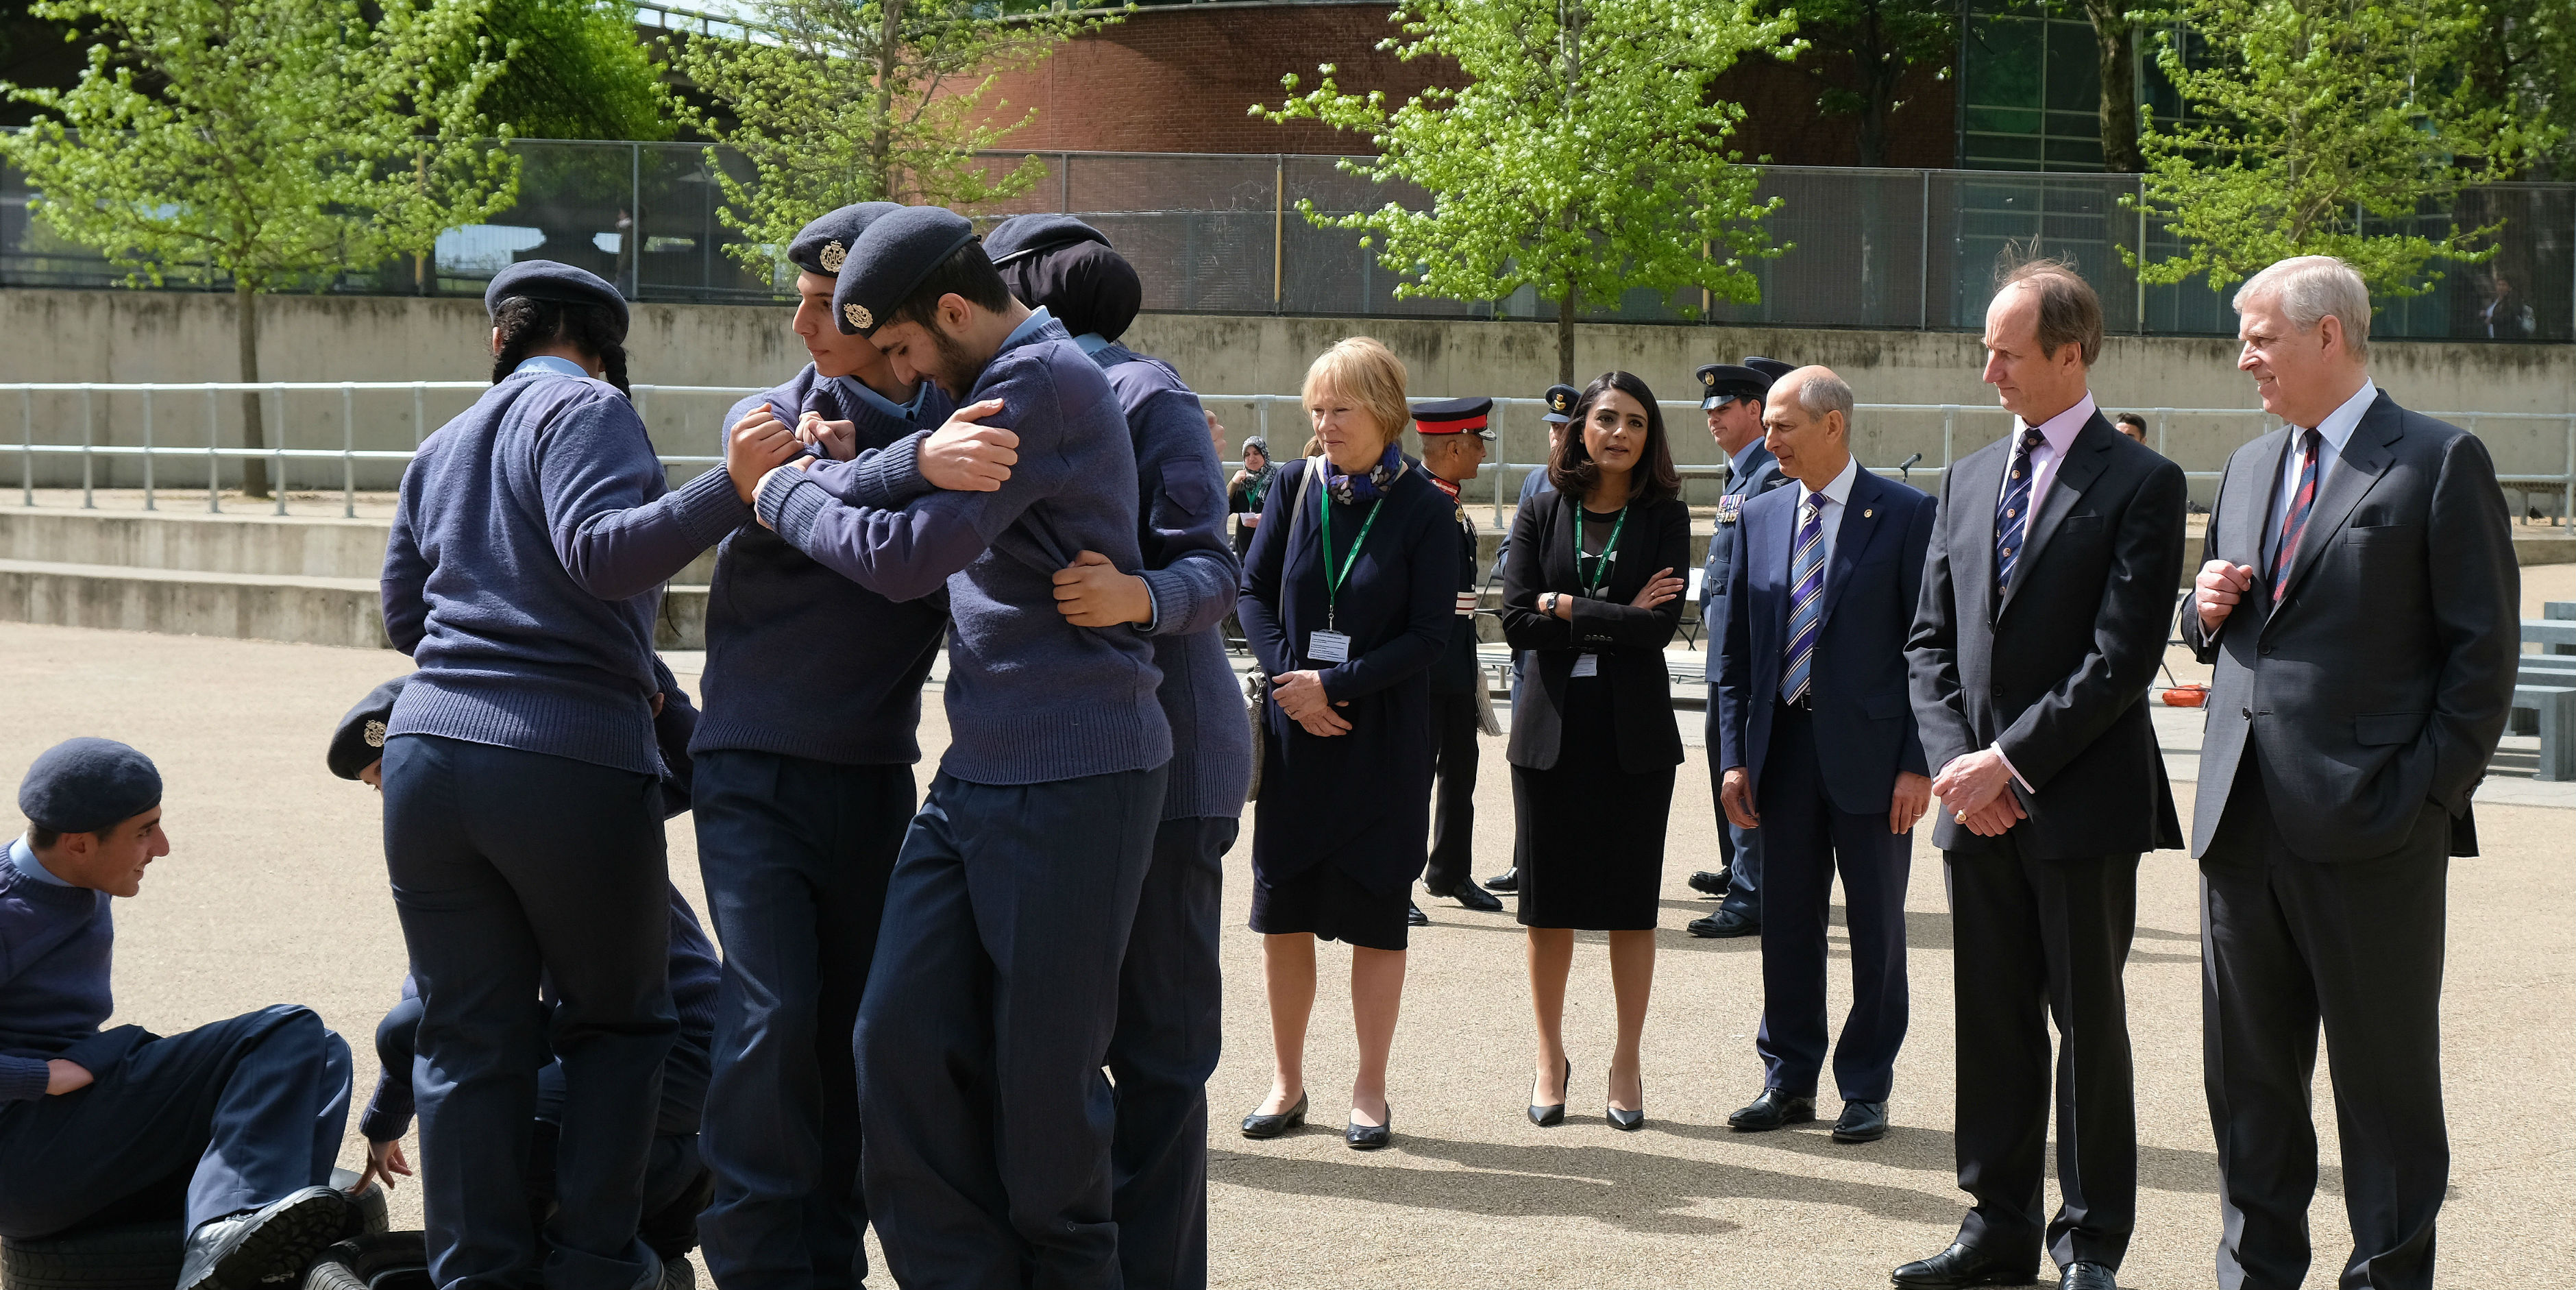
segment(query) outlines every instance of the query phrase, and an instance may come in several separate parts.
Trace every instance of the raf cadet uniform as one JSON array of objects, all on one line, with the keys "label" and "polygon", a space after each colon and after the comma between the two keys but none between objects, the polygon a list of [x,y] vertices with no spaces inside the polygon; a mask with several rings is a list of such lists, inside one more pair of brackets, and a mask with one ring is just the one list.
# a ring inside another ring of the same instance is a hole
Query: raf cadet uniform
[{"label": "raf cadet uniform", "polygon": [[1124,414],[1136,457],[1140,564],[1152,618],[1127,629],[1151,638],[1162,678],[1157,696],[1173,736],[1160,822],[1122,965],[1117,1019],[1106,1062],[1116,1088],[1112,1202],[1126,1290],[1185,1290],[1206,1285],[1206,1085],[1220,1057],[1222,995],[1219,959],[1223,857],[1236,840],[1251,771],[1251,739],[1221,632],[1240,580],[1240,563],[1227,539],[1224,479],[1197,397],[1170,366],[1117,344],[1142,304],[1142,282],[1098,231],[1068,215],[1027,215],[1004,220],[985,235],[985,247],[1016,297],[1057,317],[1106,376]]},{"label": "raf cadet uniform", "polygon": [[[1466,908],[1498,912],[1502,903],[1477,885],[1470,874],[1475,791],[1480,738],[1493,722],[1478,655],[1473,616],[1481,596],[1476,525],[1460,501],[1460,485],[1426,470],[1426,475],[1450,500],[1460,537],[1456,628],[1446,651],[1427,672],[1435,739],[1435,793],[1431,850],[1423,878],[1425,890],[1434,897],[1455,898]],[[1471,433],[1490,441],[1491,398],[1463,398],[1412,405],[1417,433],[1426,437]]]},{"label": "raf cadet uniform", "polygon": [[[895,1277],[906,1286],[1118,1286],[1121,1276],[1112,1206],[1113,1093],[1103,1073],[1117,1017],[1123,958],[1156,838],[1172,744],[1152,639],[1129,628],[1077,628],[1056,609],[1052,577],[1087,549],[1123,569],[1141,568],[1136,451],[1110,379],[1043,308],[1029,313],[973,371],[950,371],[961,401],[1002,400],[996,420],[1019,435],[1018,465],[996,491],[917,490],[894,506],[850,501],[819,471],[773,470],[756,493],[761,520],[799,551],[898,602],[947,589],[952,620],[945,702],[953,739],[898,857],[856,1035],[862,1117],[869,1131],[862,1169],[871,1216]],[[931,272],[993,273],[968,220],[940,208],[913,207],[878,218],[851,249],[835,295],[836,324],[850,334],[874,334]]]},{"label": "raf cadet uniform", "polygon": [[[709,604],[703,716],[691,741],[694,816],[709,913],[727,952],[715,1012],[714,1065],[700,1145],[717,1183],[702,1225],[708,1271],[727,1290],[847,1290],[864,1280],[866,1207],[858,1182],[861,1137],[851,1039],[873,956],[890,873],[915,808],[920,696],[947,620],[944,592],[898,603],[840,576],[757,523],[743,522],[720,544]],[[791,426],[806,412],[853,424],[859,460],[815,468],[854,479],[912,465],[920,433],[946,419],[952,401],[924,381],[900,404],[852,377],[826,377],[810,362],[792,380],[736,404],[722,422],[728,428],[763,405]],[[835,210],[805,226],[786,255],[801,271],[834,278],[866,225],[899,205],[873,202]]]},{"label": "raf cadet uniform", "polygon": [[[1724,640],[1731,553],[1745,502],[1789,482],[1759,435],[1730,457],[1728,482],[1717,503],[1714,528],[1703,570],[1700,604],[1703,637],[1715,652]],[[1728,820],[1721,805],[1715,809],[1723,865],[1718,875],[1693,874],[1692,886],[1722,898],[1717,912],[1686,924],[1693,936],[1731,937],[1758,933],[1761,923],[1760,887],[1762,868],[1759,831],[1738,828]],[[1704,412],[1737,398],[1763,402],[1773,381],[1795,368],[1790,363],[1750,356],[1741,364],[1708,364],[1695,370],[1703,390]],[[1706,748],[1719,747],[1719,706],[1715,700],[1716,673],[1713,664],[1706,672],[1711,692],[1706,711]],[[1712,802],[1724,768],[1712,767]]]},{"label": "raf cadet uniform", "polygon": [[[1544,410],[1542,420],[1551,427],[1551,451],[1547,454],[1552,460],[1554,437],[1572,422],[1574,409],[1580,400],[1582,391],[1572,385],[1559,384],[1548,387],[1543,396]],[[1546,462],[1524,476],[1516,504],[1515,513],[1534,499],[1554,491]],[[1533,651],[1516,651],[1514,657],[1512,691],[1514,702],[1518,701],[1522,676],[1536,665]],[[1486,886],[1494,892],[1515,893],[1519,890],[1519,869],[1515,866],[1487,880]],[[1497,552],[1496,569],[1503,568],[1508,556],[1511,533],[1507,527]]]}]

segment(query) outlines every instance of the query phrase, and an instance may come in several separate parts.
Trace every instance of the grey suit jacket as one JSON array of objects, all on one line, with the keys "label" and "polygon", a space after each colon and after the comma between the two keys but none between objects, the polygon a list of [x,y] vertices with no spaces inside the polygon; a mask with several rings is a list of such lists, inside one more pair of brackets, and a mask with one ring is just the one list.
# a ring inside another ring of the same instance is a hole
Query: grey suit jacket
[{"label": "grey suit jacket", "polygon": [[2384,390],[2366,411],[2315,500],[2277,608],[2262,551],[2277,517],[2280,473],[2293,436],[2286,426],[2237,450],[2225,471],[2201,556],[2256,568],[2251,594],[2210,634],[2189,599],[2180,614],[2183,639],[2216,670],[2208,707],[2193,832],[2193,855],[2208,851],[2248,744],[2257,747],[2271,810],[2295,852],[2314,861],[2357,860],[2386,854],[2403,844],[2428,800],[2454,817],[2452,854],[2476,854],[2470,802],[2506,723],[2519,651],[2519,579],[2506,503],[2484,444],[2461,429],[2400,408]]},{"label": "grey suit jacket", "polygon": [[[2000,604],[1994,593],[1995,513],[2013,442],[2003,438],[1968,455],[1945,474],[1908,650],[1912,701],[1927,762],[1935,772],[1958,755],[1998,746],[2035,791],[2013,788],[2028,815],[2010,833],[2025,853],[2045,860],[2135,854],[2184,842],[2145,699],[2161,662],[2182,556],[2186,480],[2176,464],[2116,431],[2098,413],[2079,432],[2040,503]],[[1936,811],[1934,843],[1945,850],[1979,852],[1995,845]]]}]

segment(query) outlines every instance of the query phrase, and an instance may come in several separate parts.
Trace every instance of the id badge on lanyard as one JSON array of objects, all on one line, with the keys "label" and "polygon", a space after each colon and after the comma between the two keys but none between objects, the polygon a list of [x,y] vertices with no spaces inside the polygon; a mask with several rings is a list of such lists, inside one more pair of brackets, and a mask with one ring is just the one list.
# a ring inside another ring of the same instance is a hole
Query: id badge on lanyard
[{"label": "id badge on lanyard", "polygon": [[1310,633],[1306,657],[1311,664],[1339,664],[1350,660],[1351,638],[1337,630],[1337,600],[1339,588],[1344,585],[1383,503],[1382,498],[1373,502],[1352,547],[1337,569],[1333,561],[1330,528],[1330,498],[1328,494],[1320,502],[1319,528],[1327,591],[1328,621],[1326,629]]}]

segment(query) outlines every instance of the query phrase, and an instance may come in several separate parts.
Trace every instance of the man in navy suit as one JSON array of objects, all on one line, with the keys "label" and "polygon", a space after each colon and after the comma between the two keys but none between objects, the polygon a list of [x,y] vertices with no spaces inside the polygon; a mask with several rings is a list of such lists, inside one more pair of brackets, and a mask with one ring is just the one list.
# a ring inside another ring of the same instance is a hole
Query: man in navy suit
[{"label": "man in navy suit", "polygon": [[[1773,382],[1794,369],[1789,363],[1751,356],[1741,364],[1709,364],[1695,370],[1703,391],[1703,409],[1711,436],[1730,461],[1730,474],[1718,504],[1701,587],[1701,619],[1712,654],[1724,645],[1732,540],[1746,502],[1789,482],[1764,442],[1764,403]],[[1716,873],[1694,872],[1689,883],[1694,889],[1722,898],[1719,910],[1686,925],[1693,936],[1728,938],[1759,934],[1763,917],[1761,894],[1763,867],[1758,837],[1730,822],[1721,809],[1718,819],[1722,866]],[[1718,745],[1714,671],[1710,671],[1707,747]],[[1711,765],[1713,792],[1720,766]]]},{"label": "man in navy suit", "polygon": [[1764,1091],[1728,1121],[1738,1131],[1763,1131],[1811,1121],[1826,1050],[1827,921],[1836,867],[1845,887],[1853,982],[1853,1004],[1833,1054],[1836,1084],[1845,1104],[1831,1136],[1843,1144],[1884,1137],[1893,1066],[1909,1017],[1903,912],[1914,824],[1928,808],[1932,781],[1908,698],[1906,651],[1937,504],[1928,495],[1860,469],[1849,448],[1853,389],[1827,368],[1797,368],[1770,387],[1765,417],[1767,446],[1795,485],[1748,500],[1734,529],[1713,718],[1712,765],[1722,767],[1719,805],[1733,825],[1764,838],[1766,932],[1762,942],[1764,1009],[1756,1046],[1767,1068]]}]

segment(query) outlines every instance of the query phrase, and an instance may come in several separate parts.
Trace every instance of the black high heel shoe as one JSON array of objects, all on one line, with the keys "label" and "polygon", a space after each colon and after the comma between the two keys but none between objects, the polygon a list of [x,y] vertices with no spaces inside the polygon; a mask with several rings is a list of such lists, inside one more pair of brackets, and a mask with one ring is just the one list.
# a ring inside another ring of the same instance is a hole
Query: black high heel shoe
[{"label": "black high heel shoe", "polygon": [[1363,1125],[1357,1122],[1355,1118],[1346,1126],[1345,1143],[1352,1149],[1366,1151],[1380,1149],[1388,1145],[1391,1139],[1392,1107],[1390,1101],[1385,1104],[1381,1124],[1373,1126]]},{"label": "black high heel shoe", "polygon": [[1309,1105],[1307,1095],[1302,1091],[1296,1103],[1279,1114],[1248,1114],[1241,1122],[1241,1134],[1248,1139],[1268,1139],[1280,1136],[1291,1129],[1302,1127],[1305,1122]]},{"label": "black high heel shoe", "polygon": [[[1633,1132],[1642,1128],[1646,1119],[1642,1106],[1634,1110],[1623,1110],[1605,1104],[1606,1119],[1611,1128],[1624,1132]],[[1642,1076],[1640,1076],[1640,1104],[1643,1100],[1642,1087]]]},{"label": "black high heel shoe", "polygon": [[[1541,1127],[1551,1127],[1562,1123],[1564,1119],[1565,1103],[1561,1101],[1551,1105],[1530,1104],[1527,1109],[1527,1116],[1534,1125]],[[1570,1089],[1571,1067],[1570,1058],[1565,1061],[1564,1072],[1565,1083]]]}]

